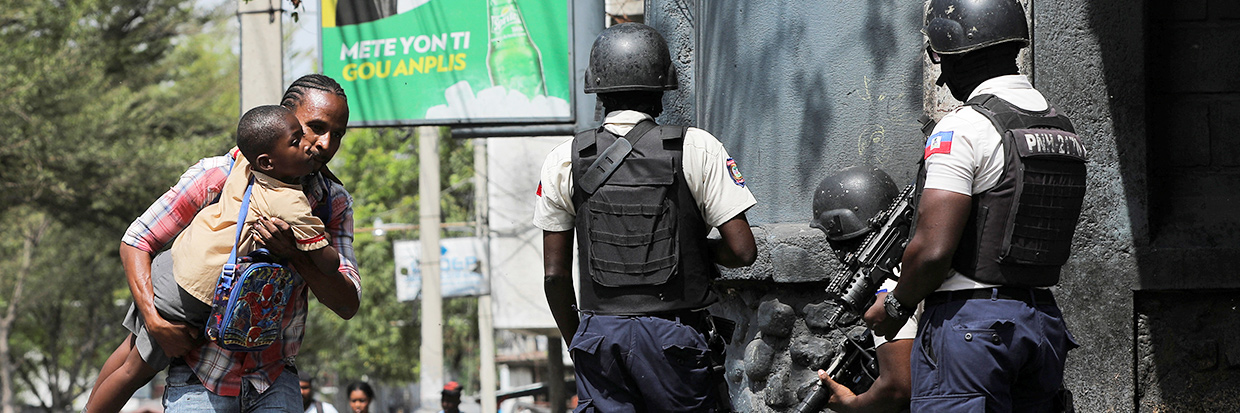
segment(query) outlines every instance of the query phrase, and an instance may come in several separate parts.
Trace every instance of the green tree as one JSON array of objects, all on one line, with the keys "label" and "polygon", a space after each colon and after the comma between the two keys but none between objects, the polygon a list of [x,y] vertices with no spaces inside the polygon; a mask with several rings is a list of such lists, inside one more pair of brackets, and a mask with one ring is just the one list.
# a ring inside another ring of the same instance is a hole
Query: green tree
[{"label": "green tree", "polygon": [[[419,373],[420,326],[417,303],[397,302],[395,292],[395,269],[392,246],[393,240],[418,239],[416,230],[389,230],[384,237],[375,237],[371,232],[357,231],[354,244],[363,281],[362,305],[357,315],[350,321],[341,320],[321,305],[310,311],[306,342],[302,349],[304,364],[310,370],[333,373],[344,378],[365,378],[394,385],[416,381]],[[355,227],[370,227],[376,218],[391,223],[418,223],[418,187],[419,167],[416,138],[410,129],[351,129],[330,167],[342,180],[354,198]],[[476,298],[444,299],[445,368],[470,389],[478,389],[478,334]],[[440,143],[441,185],[441,209],[444,222],[468,222],[473,218],[473,144],[464,140],[441,139]],[[440,236],[471,236],[472,232],[443,231]]]},{"label": "green tree", "polygon": [[38,403],[47,411],[70,411],[72,401],[92,385],[94,373],[124,334],[117,326],[129,296],[115,248],[128,223],[177,180],[177,176],[196,159],[221,153],[229,147],[238,112],[237,61],[228,43],[219,42],[230,37],[222,21],[231,15],[221,13],[205,14],[192,8],[193,3],[182,0],[13,0],[0,9],[0,87],[0,218],[0,292],[0,335],[8,334],[0,348],[0,404],[5,412],[14,411],[17,391],[43,388]]}]

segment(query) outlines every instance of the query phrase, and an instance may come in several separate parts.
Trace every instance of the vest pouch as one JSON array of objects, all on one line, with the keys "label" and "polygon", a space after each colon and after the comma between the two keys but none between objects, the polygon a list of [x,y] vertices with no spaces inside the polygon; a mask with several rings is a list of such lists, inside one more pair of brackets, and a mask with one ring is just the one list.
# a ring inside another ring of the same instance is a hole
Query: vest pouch
[{"label": "vest pouch", "polygon": [[1053,129],[1012,129],[1005,136],[1005,144],[1015,152],[1009,152],[1009,162],[1018,159],[1021,167],[1008,170],[1017,173],[1013,207],[1005,229],[1000,262],[1006,264],[1049,266],[1060,266],[1067,262],[1077,221],[1080,215],[1086,187],[1086,165],[1088,159],[1086,150],[1075,133]]},{"label": "vest pouch", "polygon": [[628,158],[625,163],[585,204],[590,212],[588,235],[590,239],[589,269],[592,279],[598,284],[608,287],[650,286],[665,284],[676,271],[679,260],[679,243],[677,237],[677,211],[667,195],[674,179],[672,162],[668,159],[650,158]]}]

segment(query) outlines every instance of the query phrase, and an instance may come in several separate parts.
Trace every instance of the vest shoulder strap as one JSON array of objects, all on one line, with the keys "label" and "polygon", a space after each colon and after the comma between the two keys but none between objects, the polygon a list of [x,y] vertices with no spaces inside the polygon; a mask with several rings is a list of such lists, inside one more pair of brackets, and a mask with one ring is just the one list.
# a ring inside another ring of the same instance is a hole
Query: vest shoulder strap
[{"label": "vest shoulder strap", "polygon": [[583,152],[589,149],[595,145],[597,141],[597,134],[602,131],[602,127],[601,127],[579,131],[575,134],[573,142],[573,157],[576,158]]},{"label": "vest shoulder strap", "polygon": [[971,106],[980,113],[988,118],[1001,134],[1013,129],[1027,129],[1042,128],[1057,129],[1075,133],[1071,121],[1065,116],[1059,113],[1058,109],[1048,103],[1048,109],[1041,111],[1030,111],[1024,110],[992,94],[983,94],[970,99],[964,105]]},{"label": "vest shoulder strap", "polygon": [[658,126],[653,121],[643,120],[637,124],[623,137],[618,138],[595,159],[586,171],[582,174],[580,188],[592,195],[619,167],[632,150],[634,145],[638,143],[646,134]]},{"label": "vest shoulder strap", "polygon": [[[683,139],[687,132],[687,126],[669,125],[661,125],[660,130],[661,140],[674,140]],[[681,149],[677,147],[676,150]]]}]

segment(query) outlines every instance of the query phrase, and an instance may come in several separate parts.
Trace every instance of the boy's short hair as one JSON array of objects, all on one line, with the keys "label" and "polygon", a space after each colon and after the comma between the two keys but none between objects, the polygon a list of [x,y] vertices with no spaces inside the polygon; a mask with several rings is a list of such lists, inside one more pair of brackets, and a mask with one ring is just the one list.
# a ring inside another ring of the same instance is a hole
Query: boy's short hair
[{"label": "boy's short hair", "polygon": [[242,116],[238,124],[236,143],[240,151],[250,163],[254,163],[257,156],[270,151],[285,132],[287,125],[284,120],[286,116],[292,115],[291,109],[278,105],[263,105],[249,110]]}]

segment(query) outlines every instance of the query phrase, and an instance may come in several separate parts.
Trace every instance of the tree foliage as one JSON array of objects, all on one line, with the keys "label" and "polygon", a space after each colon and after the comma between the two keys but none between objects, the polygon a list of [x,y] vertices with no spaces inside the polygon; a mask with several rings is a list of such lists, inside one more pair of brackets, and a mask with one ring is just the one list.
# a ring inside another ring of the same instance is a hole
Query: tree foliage
[{"label": "tree foliage", "polygon": [[[16,309],[0,365],[7,393],[34,392],[36,403],[49,411],[72,411],[71,402],[93,384],[94,374],[125,333],[119,327],[129,295],[115,248],[128,223],[178,179],[178,175],[197,159],[221,153],[231,145],[238,110],[237,61],[226,39],[233,38],[220,23],[230,15],[201,13],[184,0],[13,0],[0,9],[0,87],[0,218],[0,283],[0,305]],[[20,259],[33,221],[46,223],[25,274]],[[22,275],[25,287],[20,295],[10,289]],[[16,400],[2,400],[5,410],[15,409]]]},{"label": "tree foliage", "polygon": [[[417,239],[419,232],[412,230],[389,230],[384,237],[375,237],[371,232],[357,231],[354,244],[363,281],[362,307],[352,320],[342,321],[322,305],[311,310],[301,365],[319,372],[333,372],[340,377],[352,379],[362,378],[395,384],[417,381],[419,372],[420,323],[418,302],[396,302],[395,269],[392,245],[394,240]],[[371,227],[376,217],[388,223],[419,223],[418,204],[419,157],[416,137],[410,129],[352,129],[330,167],[346,184],[354,198],[354,217],[357,228]],[[469,389],[477,389],[478,373],[477,298],[444,299],[445,370]],[[443,222],[464,222],[473,220],[473,147],[468,141],[440,139],[441,209]],[[472,236],[472,232],[444,231],[442,237]]]},{"label": "tree foliage", "polygon": [[[31,402],[48,411],[71,411],[73,400],[89,389],[102,362],[126,333],[118,325],[131,299],[115,248],[127,225],[158,197],[197,159],[220,154],[229,148],[239,112],[236,36],[224,23],[233,16],[228,9],[203,13],[187,0],[11,0],[0,11],[0,109],[0,311],[13,308],[12,323],[0,323],[0,390],[36,396]],[[419,335],[416,303],[395,302],[392,240],[417,238],[417,231],[393,231],[383,238],[358,232],[355,247],[360,262],[364,295],[360,314],[346,323],[320,305],[311,305],[310,324],[299,365],[347,377],[399,383],[417,380]],[[408,130],[351,130],[332,166],[355,198],[355,223],[369,227],[375,218],[397,223],[418,223],[418,155]],[[444,300],[446,368],[469,389],[477,389],[477,343],[476,298]],[[468,142],[443,139],[440,151],[445,222],[472,220],[472,149]],[[28,266],[23,267],[22,252],[37,233]],[[18,407],[12,396],[0,401],[7,412]],[[25,288],[15,288],[20,277]],[[448,232],[444,236],[470,235]]]}]

